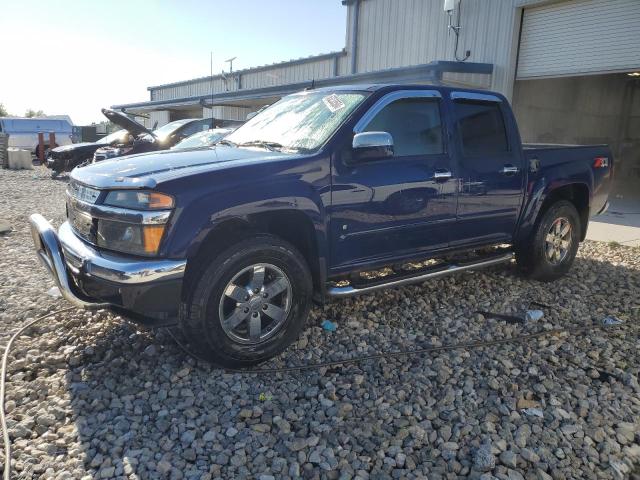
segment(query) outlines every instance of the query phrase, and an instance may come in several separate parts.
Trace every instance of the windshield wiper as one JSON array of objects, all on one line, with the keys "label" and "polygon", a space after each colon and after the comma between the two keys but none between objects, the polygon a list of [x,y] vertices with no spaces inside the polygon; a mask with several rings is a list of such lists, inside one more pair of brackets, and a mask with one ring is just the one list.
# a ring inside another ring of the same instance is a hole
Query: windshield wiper
[{"label": "windshield wiper", "polygon": [[220,140],[213,145],[220,144],[227,145],[235,147],[239,146],[237,144],[231,141],[224,139],[222,139]]},{"label": "windshield wiper", "polygon": [[276,151],[285,147],[282,144],[275,142],[260,140],[256,140],[252,141],[249,141],[238,144],[239,147],[246,146],[252,146],[263,147],[268,149],[272,151]]}]

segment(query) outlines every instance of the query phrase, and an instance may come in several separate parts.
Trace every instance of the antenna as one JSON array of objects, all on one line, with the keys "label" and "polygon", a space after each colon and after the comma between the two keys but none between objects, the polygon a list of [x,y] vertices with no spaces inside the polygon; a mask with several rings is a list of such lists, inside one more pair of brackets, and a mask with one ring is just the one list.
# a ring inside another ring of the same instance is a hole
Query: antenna
[{"label": "antenna", "polygon": [[232,73],[233,71],[233,61],[238,58],[234,56],[234,57],[231,58],[224,61],[230,64],[230,69],[229,73]]},{"label": "antenna", "polygon": [[444,0],[444,11],[450,15],[452,15],[452,14],[456,7],[456,3],[458,3],[458,0]]},{"label": "antenna", "polygon": [[[462,0],[444,0],[444,12],[449,15],[448,26],[448,35],[450,35],[452,30],[455,35],[454,54],[455,60],[462,62],[466,61],[471,55],[471,51],[467,50],[464,57],[460,58],[458,55],[458,50],[460,37],[461,23],[461,10]],[[457,16],[456,25],[453,25],[453,14],[457,8]]]},{"label": "antenna", "polygon": [[457,25],[453,25],[453,15],[457,6],[460,12],[459,5],[461,0],[444,0],[444,9],[445,13],[449,15],[448,30],[449,36],[452,30],[458,36],[460,28],[459,15],[458,16],[458,20]]}]

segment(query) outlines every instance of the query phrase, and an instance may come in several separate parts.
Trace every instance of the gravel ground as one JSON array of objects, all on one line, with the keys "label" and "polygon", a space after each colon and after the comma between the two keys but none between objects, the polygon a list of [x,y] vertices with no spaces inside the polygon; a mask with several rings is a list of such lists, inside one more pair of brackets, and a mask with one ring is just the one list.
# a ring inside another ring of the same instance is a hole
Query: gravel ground
[{"label": "gravel ground", "polygon": [[[7,408],[14,448],[13,465],[18,478],[170,478],[174,479],[247,478],[432,478],[533,479],[640,478],[640,387],[639,382],[640,250],[598,243],[584,243],[570,275],[550,285],[526,281],[510,266],[474,272],[334,303],[312,311],[309,325],[299,343],[263,367],[276,367],[350,358],[386,350],[410,349],[479,340],[502,339],[554,328],[574,329],[599,323],[608,314],[623,319],[623,325],[573,334],[569,332],[495,346],[363,362],[353,365],[277,375],[231,374],[197,362],[183,353],[165,331],[146,331],[105,310],[94,313],[77,310],[57,315],[18,339],[10,355]],[[35,258],[27,225],[28,214],[38,211],[58,225],[63,219],[65,182],[50,180],[47,171],[0,171],[0,217],[12,224],[14,231],[0,236],[0,344],[4,345],[12,331],[25,321],[69,305],[45,293],[53,284]],[[523,311],[532,300],[546,305],[542,320],[513,324],[478,314],[476,310],[512,314]],[[337,322],[337,332],[326,332],[318,326],[325,318]]]}]

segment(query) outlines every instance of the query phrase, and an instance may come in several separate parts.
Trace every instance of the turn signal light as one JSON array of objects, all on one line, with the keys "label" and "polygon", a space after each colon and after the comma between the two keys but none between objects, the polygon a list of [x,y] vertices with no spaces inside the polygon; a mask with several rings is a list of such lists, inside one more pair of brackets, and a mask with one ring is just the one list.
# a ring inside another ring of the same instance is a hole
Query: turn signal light
[{"label": "turn signal light", "polygon": [[154,254],[158,251],[165,227],[164,225],[146,225],[143,227],[144,247],[144,251],[150,254]]},{"label": "turn signal light", "polygon": [[174,204],[173,199],[171,196],[163,194],[156,192],[150,192],[148,199],[148,208],[153,209],[168,209],[173,208]]}]

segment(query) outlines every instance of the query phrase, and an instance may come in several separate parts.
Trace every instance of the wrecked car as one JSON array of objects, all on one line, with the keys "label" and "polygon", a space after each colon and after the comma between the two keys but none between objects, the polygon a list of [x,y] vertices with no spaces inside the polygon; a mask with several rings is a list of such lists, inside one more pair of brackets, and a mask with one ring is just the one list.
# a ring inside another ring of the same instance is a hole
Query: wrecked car
[{"label": "wrecked car", "polygon": [[133,136],[127,130],[123,129],[112,133],[94,142],[83,142],[54,148],[48,151],[45,165],[51,170],[51,174],[53,178],[64,172],[69,172],[78,166],[91,161],[96,150],[103,147],[112,147],[125,148],[133,142]]},{"label": "wrecked car", "polygon": [[92,163],[122,156],[161,150],[166,150],[174,146],[179,142],[200,131],[211,129],[214,123],[214,118],[197,119],[193,118],[177,120],[166,124],[158,129],[151,130],[123,113],[103,108],[102,113],[112,122],[132,133],[134,140],[128,145],[105,146],[98,149],[94,152]]}]

